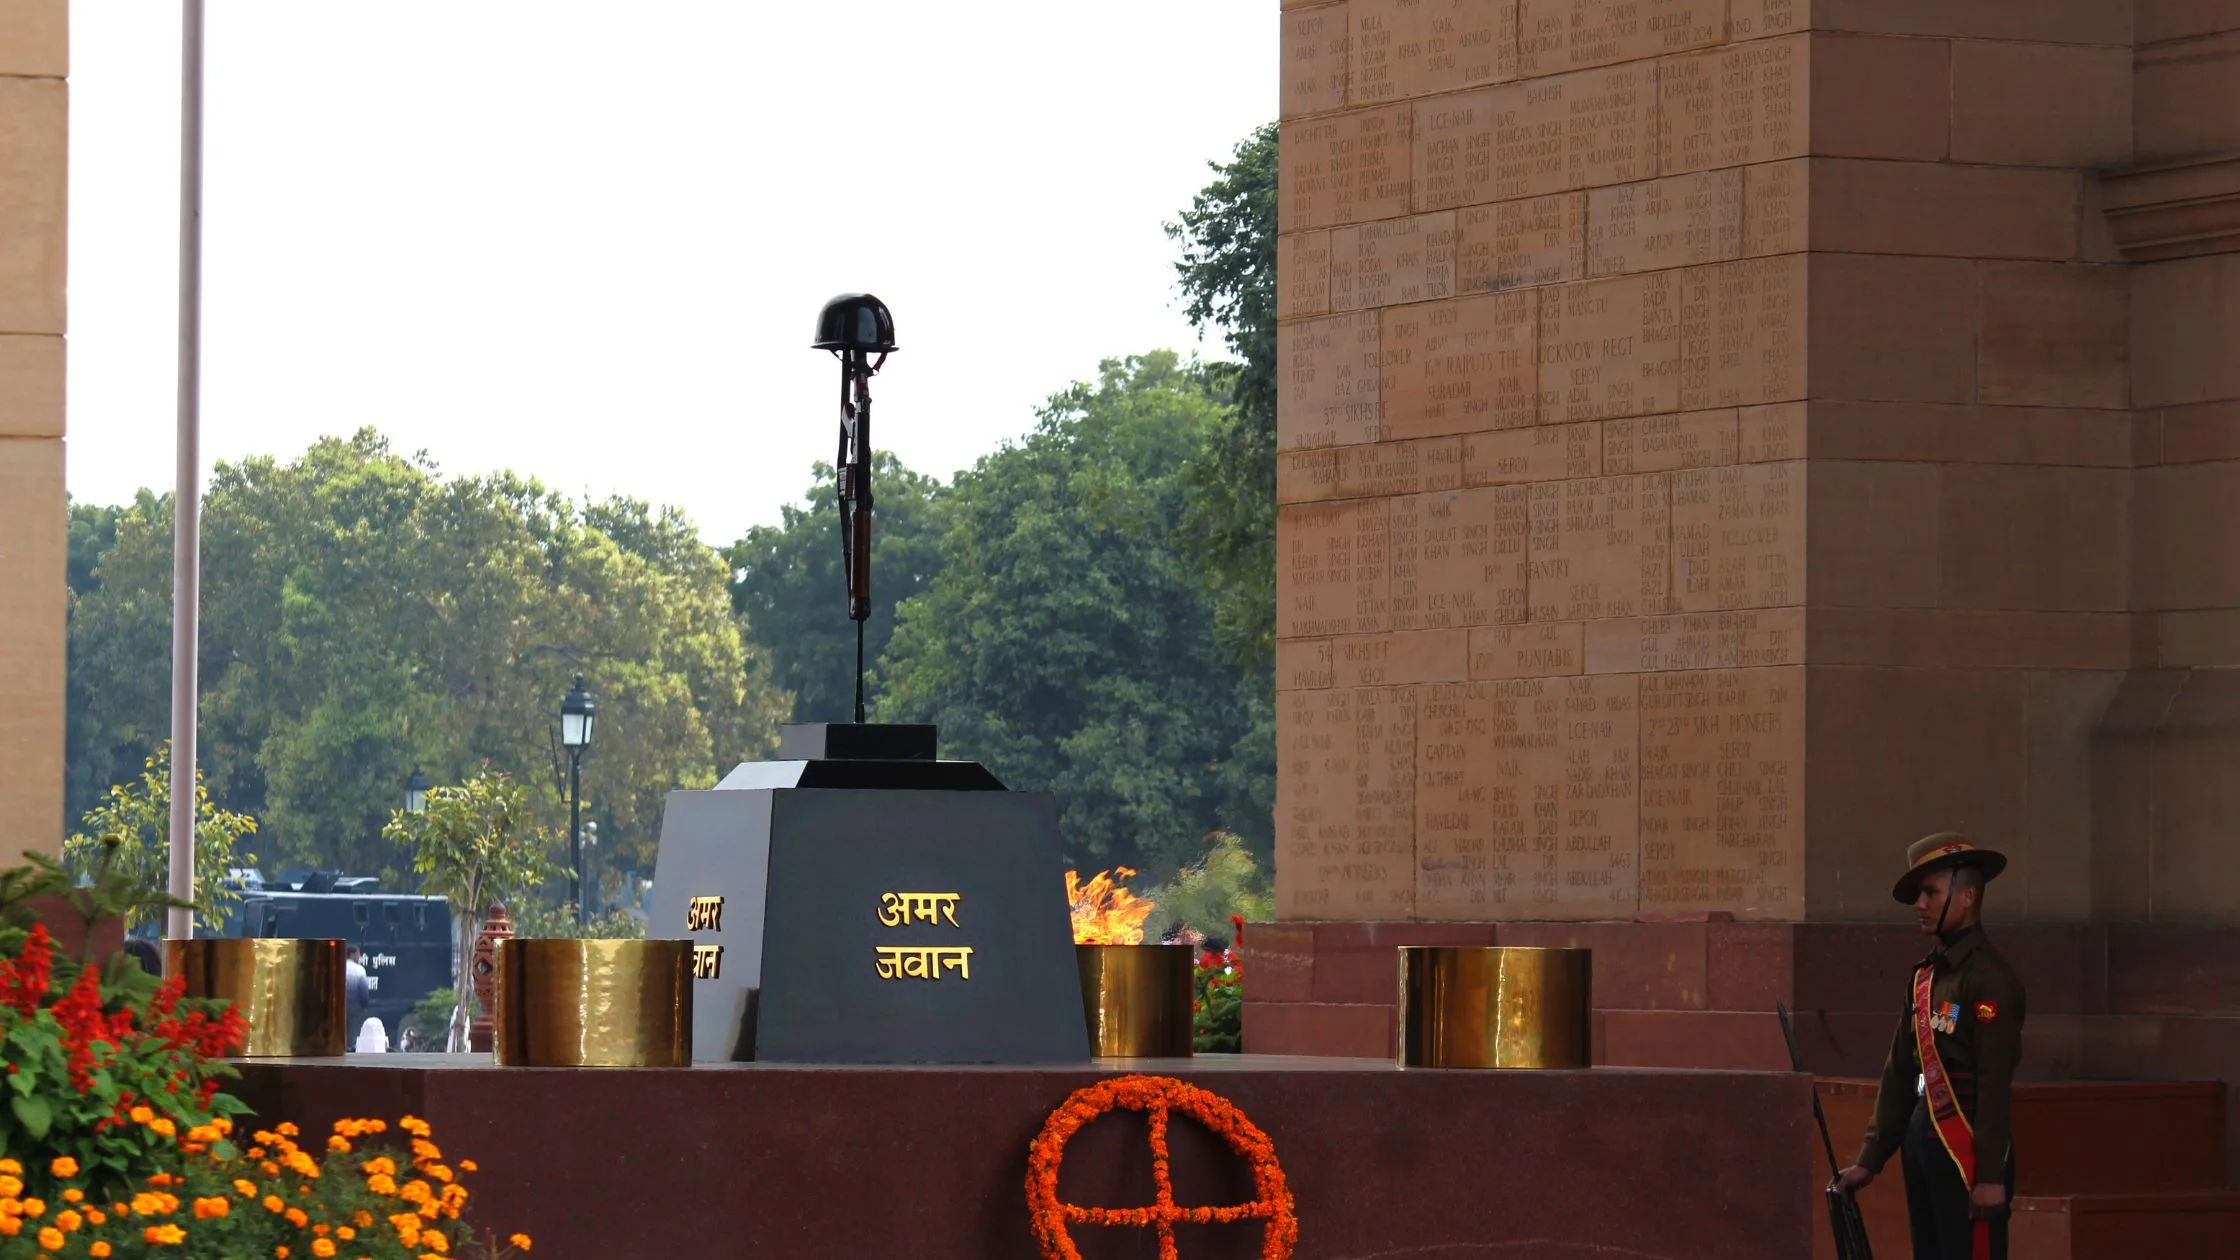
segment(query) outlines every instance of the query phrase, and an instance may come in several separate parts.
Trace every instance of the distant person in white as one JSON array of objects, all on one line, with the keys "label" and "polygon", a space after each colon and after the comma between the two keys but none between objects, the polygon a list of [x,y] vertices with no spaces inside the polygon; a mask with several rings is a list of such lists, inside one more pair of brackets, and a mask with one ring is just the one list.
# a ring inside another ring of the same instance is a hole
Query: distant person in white
[{"label": "distant person in white", "polygon": [[[367,1022],[371,990],[370,979],[358,947],[352,944],[346,950],[345,1012],[346,1042],[359,1050],[366,1050],[360,1027]],[[386,1040],[384,1035],[381,1048],[386,1049]]]}]

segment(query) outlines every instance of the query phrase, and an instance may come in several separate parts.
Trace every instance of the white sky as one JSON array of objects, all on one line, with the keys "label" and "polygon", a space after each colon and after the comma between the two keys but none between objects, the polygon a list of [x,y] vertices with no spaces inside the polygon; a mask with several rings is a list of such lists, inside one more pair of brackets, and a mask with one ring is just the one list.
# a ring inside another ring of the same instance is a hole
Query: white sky
[{"label": "white sky", "polygon": [[[901,348],[874,384],[876,444],[942,477],[1031,426],[1033,406],[1107,357],[1162,347],[1197,348],[1173,285],[1174,247],[1161,230],[1250,129],[1276,114],[1277,5],[1271,0],[955,0],[554,2],[210,0],[206,49],[204,460],[298,453],[316,437],[372,425],[455,473],[509,467],[571,493],[618,491],[685,507],[713,542],[775,517],[834,448],[838,367],[806,346],[826,297],[867,287],[895,309]],[[157,0],[72,0],[69,487],[82,500],[113,502],[172,483],[177,239],[178,5]]]}]

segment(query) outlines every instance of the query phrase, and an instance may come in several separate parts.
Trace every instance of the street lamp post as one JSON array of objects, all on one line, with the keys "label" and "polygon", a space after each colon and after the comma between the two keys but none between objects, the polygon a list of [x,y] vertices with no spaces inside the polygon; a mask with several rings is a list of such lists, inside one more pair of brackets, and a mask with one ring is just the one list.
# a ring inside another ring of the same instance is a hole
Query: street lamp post
[{"label": "street lamp post", "polygon": [[595,703],[585,689],[583,676],[578,674],[561,707],[561,743],[568,750],[570,762],[570,891],[580,927],[588,922],[582,894],[583,854],[581,838],[580,789],[580,764],[591,743],[596,709]]},{"label": "street lamp post", "polygon": [[427,794],[433,785],[420,767],[415,766],[405,785],[404,809],[407,814],[414,815],[425,814],[427,807]]}]

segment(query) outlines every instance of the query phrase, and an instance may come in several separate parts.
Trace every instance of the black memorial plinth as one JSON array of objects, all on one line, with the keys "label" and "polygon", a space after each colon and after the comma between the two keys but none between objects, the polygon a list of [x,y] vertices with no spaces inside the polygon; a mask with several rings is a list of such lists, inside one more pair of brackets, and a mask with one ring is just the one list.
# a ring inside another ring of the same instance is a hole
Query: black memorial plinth
[{"label": "black memorial plinth", "polygon": [[933,728],[834,724],[781,728],[780,760],[740,764],[712,790],[672,792],[667,800],[650,903],[649,937],[689,937],[695,944],[694,1059],[852,1063],[1053,1062],[1085,1060],[1088,1052],[1053,801],[1047,794],[1009,791],[981,765],[936,759]]}]

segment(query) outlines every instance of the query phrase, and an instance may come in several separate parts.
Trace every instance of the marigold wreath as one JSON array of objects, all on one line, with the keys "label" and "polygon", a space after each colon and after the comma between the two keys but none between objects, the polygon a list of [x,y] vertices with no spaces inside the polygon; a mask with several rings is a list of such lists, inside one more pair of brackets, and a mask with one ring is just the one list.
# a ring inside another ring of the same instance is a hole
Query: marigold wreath
[{"label": "marigold wreath", "polygon": [[[1201,1224],[1264,1220],[1262,1260],[1289,1260],[1297,1243],[1296,1208],[1270,1139],[1227,1099],[1174,1078],[1133,1075],[1102,1081],[1074,1092],[1049,1118],[1030,1146],[1026,1188],[1033,1232],[1045,1260],[1082,1260],[1067,1229],[1071,1223],[1156,1229],[1160,1260],[1179,1260],[1173,1230],[1177,1222]],[[1083,1207],[1058,1200],[1057,1182],[1066,1144],[1081,1128],[1116,1108],[1147,1112],[1157,1199],[1152,1206],[1132,1208]],[[1188,1114],[1217,1135],[1251,1166],[1256,1199],[1240,1205],[1184,1207],[1174,1203],[1167,1138],[1171,1113]]]}]

